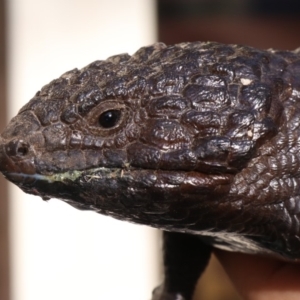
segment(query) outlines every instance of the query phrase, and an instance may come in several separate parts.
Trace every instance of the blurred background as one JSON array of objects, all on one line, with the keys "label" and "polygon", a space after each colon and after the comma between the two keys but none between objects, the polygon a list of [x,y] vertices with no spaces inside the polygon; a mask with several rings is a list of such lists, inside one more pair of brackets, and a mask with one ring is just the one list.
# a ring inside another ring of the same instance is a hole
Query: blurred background
[{"label": "blurred background", "polygon": [[[300,46],[300,2],[292,0],[102,0],[0,0],[0,130],[8,121],[42,86],[66,71],[76,67],[80,68],[97,59],[104,59],[111,55],[126,52],[133,54],[139,47],[150,44],[158,40],[170,44],[186,41],[211,40],[226,43],[246,44],[260,48],[294,49]],[[89,212],[80,212],[57,200],[45,202],[35,197],[26,195],[0,177],[0,300],[77,300],[82,299],[93,300],[100,299],[113,300],[122,298],[134,300],[149,299],[152,288],[161,281],[160,256],[160,235],[158,231],[117,221]],[[196,299],[215,300],[239,300],[223,270],[213,258],[205,275],[199,282]]]}]

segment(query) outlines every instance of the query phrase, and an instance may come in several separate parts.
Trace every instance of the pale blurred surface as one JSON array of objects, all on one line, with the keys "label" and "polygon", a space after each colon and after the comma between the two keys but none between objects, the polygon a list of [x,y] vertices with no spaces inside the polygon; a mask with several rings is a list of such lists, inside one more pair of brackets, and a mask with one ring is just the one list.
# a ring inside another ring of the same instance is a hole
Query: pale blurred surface
[{"label": "pale blurred surface", "polygon": [[[158,259],[159,253],[156,230],[121,222],[89,212],[80,212],[57,200],[43,202],[40,198],[26,195],[11,184],[10,186],[11,279],[12,287],[12,300],[44,300],[87,299],[91,300],[102,299],[110,300],[121,299],[126,295],[132,300],[148,299],[158,280]],[[62,1],[58,0],[45,1],[35,0],[9,0],[8,5],[8,74],[9,118],[16,114],[18,110],[24,104],[45,84],[67,71],[76,67],[80,68],[97,59],[105,59],[111,55],[126,52],[132,53],[142,46],[153,43],[156,37],[155,30],[155,9],[153,0],[114,0],[110,1],[90,0],[81,1],[67,0]]]},{"label": "pale blurred surface", "polygon": [[197,285],[196,292],[195,290],[194,300],[242,300],[240,296],[238,295],[224,270],[214,255],[212,255],[211,259],[207,268],[201,277]]},{"label": "pale blurred surface", "polygon": [[[9,273],[9,247],[8,242],[9,238],[8,233],[8,185],[6,180],[0,175],[0,300],[9,300],[10,296]],[[6,25],[5,4],[5,0],[0,0],[0,130],[5,126],[7,122],[6,105],[6,78],[5,74],[6,70],[6,51],[5,47],[6,35]]]}]

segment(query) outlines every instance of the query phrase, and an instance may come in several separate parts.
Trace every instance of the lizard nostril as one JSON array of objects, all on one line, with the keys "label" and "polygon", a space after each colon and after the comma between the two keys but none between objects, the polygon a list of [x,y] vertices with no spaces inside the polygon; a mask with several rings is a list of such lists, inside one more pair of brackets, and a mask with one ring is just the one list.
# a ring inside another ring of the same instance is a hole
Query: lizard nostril
[{"label": "lizard nostril", "polygon": [[13,157],[13,156],[16,157],[21,158],[27,155],[29,151],[29,144],[26,142],[22,140],[12,140],[14,141],[10,141],[5,147],[5,150],[8,156]]},{"label": "lizard nostril", "polygon": [[25,156],[28,152],[28,147],[25,145],[20,145],[19,149],[18,147],[16,151],[18,156]]}]

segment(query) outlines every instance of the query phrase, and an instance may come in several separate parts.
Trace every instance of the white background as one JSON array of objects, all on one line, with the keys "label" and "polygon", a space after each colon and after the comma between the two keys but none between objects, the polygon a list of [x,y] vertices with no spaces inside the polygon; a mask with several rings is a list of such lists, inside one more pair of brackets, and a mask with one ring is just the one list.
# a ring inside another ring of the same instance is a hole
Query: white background
[{"label": "white background", "polygon": [[[151,290],[158,282],[159,243],[156,231],[148,228],[121,222],[89,212],[80,212],[57,200],[52,200],[47,203],[36,197],[27,195],[10,185],[12,289],[13,300],[97,300],[101,299],[110,300],[124,299],[137,300],[150,299]],[[9,117],[15,115],[20,107],[24,104],[44,85],[68,70],[76,67],[80,68],[97,59],[103,59],[114,54],[126,52],[133,53],[140,47],[154,42],[156,37],[155,1],[151,0],[22,0],[9,0],[7,3],[9,12],[8,21],[9,38],[8,42],[9,90]]]}]

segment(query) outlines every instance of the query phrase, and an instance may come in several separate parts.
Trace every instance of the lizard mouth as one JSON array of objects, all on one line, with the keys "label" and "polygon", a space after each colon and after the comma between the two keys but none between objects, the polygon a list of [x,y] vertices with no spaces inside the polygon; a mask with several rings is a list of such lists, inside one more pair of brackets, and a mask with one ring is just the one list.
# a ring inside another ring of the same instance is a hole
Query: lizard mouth
[{"label": "lizard mouth", "polygon": [[111,198],[117,199],[125,198],[129,201],[137,195],[141,198],[146,197],[148,198],[150,194],[159,195],[158,197],[169,199],[172,195],[176,196],[188,194],[197,197],[200,195],[221,195],[228,194],[233,177],[233,174],[212,175],[195,172],[164,170],[141,169],[133,168],[128,169],[114,168],[99,167],[83,170],[69,171],[50,175],[28,174],[13,172],[3,172],[5,177],[20,187],[25,192],[39,196],[46,200],[52,198],[69,199],[71,200],[78,199],[82,194],[94,192],[97,197],[105,197],[102,199]]},{"label": "lizard mouth", "polygon": [[221,175],[220,173],[212,174],[207,174],[204,172],[193,171],[177,170],[150,169],[138,168],[131,167],[126,169],[122,168],[114,167],[97,167],[93,168],[79,170],[73,170],[64,172],[60,172],[55,174],[41,174],[35,173],[31,174],[22,172],[14,171],[1,171],[4,176],[9,180],[15,183],[15,184],[19,183],[28,184],[33,183],[40,180],[45,181],[49,183],[58,182],[68,182],[77,180],[79,178],[84,178],[92,180],[103,178],[113,179],[127,177],[134,173],[146,173],[144,172],[151,173],[154,178],[156,174],[165,174],[173,178],[175,175],[179,178],[187,174],[191,174],[195,177],[199,176],[208,178],[217,177],[232,177],[233,174],[229,172]]}]

